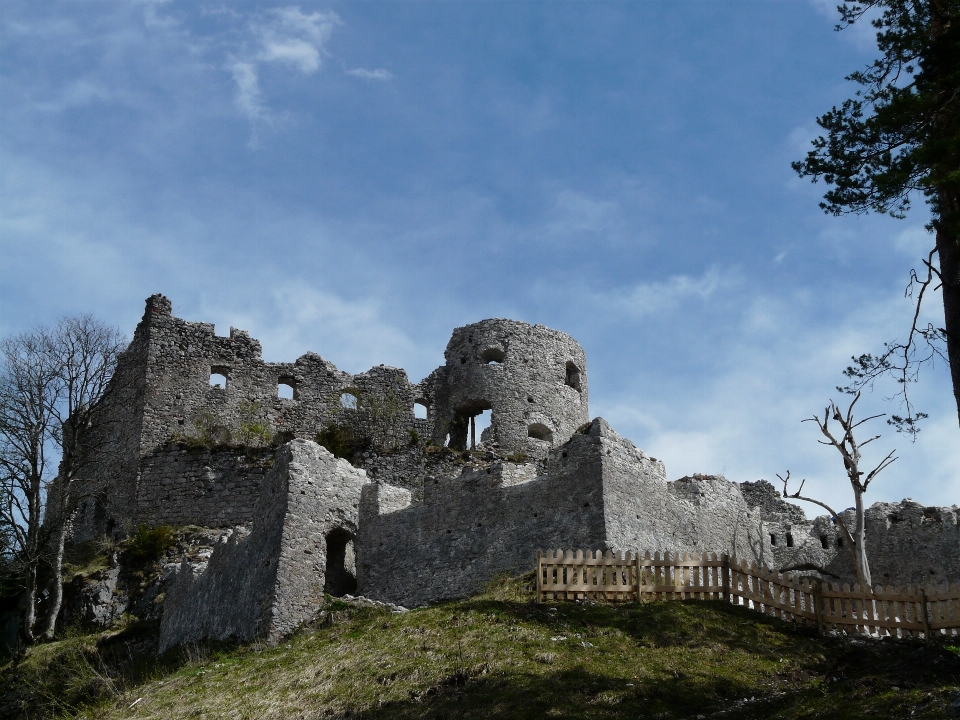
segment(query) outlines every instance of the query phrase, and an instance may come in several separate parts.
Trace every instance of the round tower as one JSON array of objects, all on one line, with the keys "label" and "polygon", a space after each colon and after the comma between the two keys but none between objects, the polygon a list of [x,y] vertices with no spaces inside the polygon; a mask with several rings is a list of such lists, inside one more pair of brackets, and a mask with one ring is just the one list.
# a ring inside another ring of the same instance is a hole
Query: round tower
[{"label": "round tower", "polygon": [[491,410],[491,425],[476,442],[494,442],[501,448],[541,456],[550,448],[565,443],[581,425],[589,421],[586,358],[582,347],[569,335],[543,326],[502,319],[490,319],[455,329],[445,352],[445,368],[433,377],[430,414],[433,425],[433,440],[462,450],[471,446],[471,425],[474,418],[485,410]]}]

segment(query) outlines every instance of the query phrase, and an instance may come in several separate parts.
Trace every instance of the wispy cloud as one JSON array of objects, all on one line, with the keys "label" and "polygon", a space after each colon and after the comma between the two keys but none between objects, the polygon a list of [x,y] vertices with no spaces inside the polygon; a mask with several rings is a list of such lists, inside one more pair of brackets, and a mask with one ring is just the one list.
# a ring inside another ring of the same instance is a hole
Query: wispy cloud
[{"label": "wispy cloud", "polygon": [[250,22],[249,27],[252,38],[250,47],[234,52],[226,66],[235,81],[235,105],[252,123],[251,147],[258,143],[258,130],[261,124],[274,124],[277,117],[267,106],[263,99],[260,80],[260,66],[271,63],[286,66],[305,75],[314,74],[322,68],[324,58],[330,55],[326,48],[335,27],[343,23],[334,12],[303,13],[299,7],[286,7],[272,10]]},{"label": "wispy cloud", "polygon": [[334,27],[341,24],[340,18],[333,12],[317,12],[304,14],[298,6],[272,10],[263,21],[253,23],[254,32],[258,39],[260,48],[256,56],[262,62],[278,62],[292,66],[305,74],[311,74],[320,69],[323,57],[327,55],[326,45],[330,38]]},{"label": "wispy cloud", "polygon": [[734,270],[722,270],[717,267],[711,267],[699,276],[693,276],[684,274],[672,276],[662,281],[639,283],[631,287],[598,294],[594,299],[600,304],[632,319],[637,319],[674,310],[679,305],[691,300],[705,302],[721,292],[739,285],[738,273]]},{"label": "wispy cloud", "polygon": [[393,73],[383,68],[379,68],[374,70],[369,70],[361,68],[346,70],[346,74],[368,80],[381,81],[388,81],[394,77]]}]

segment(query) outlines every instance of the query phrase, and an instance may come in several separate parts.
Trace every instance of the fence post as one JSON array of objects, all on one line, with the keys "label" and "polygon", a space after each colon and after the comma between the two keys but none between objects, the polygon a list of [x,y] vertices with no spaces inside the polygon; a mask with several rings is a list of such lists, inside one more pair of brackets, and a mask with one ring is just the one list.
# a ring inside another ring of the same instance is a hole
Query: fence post
[{"label": "fence post", "polygon": [[642,599],[642,593],[641,589],[642,581],[642,575],[641,555],[638,550],[636,553],[636,586],[637,600],[639,603]]},{"label": "fence post", "polygon": [[930,642],[932,638],[931,636],[927,604],[927,596],[924,588],[921,588],[921,594],[923,614],[922,618],[925,638],[925,641]]},{"label": "fence post", "polygon": [[813,597],[815,609],[816,626],[818,635],[823,635],[822,602],[822,580],[816,578],[813,585]]},{"label": "fence post", "polygon": [[723,556],[722,573],[723,597],[724,602],[729,603],[730,601],[730,589],[731,583],[729,561],[729,554],[724,551]]},{"label": "fence post", "polygon": [[540,603],[543,601],[542,594],[542,563],[543,555],[542,550],[538,549],[537,554],[537,580],[536,584],[537,590],[537,602]]}]

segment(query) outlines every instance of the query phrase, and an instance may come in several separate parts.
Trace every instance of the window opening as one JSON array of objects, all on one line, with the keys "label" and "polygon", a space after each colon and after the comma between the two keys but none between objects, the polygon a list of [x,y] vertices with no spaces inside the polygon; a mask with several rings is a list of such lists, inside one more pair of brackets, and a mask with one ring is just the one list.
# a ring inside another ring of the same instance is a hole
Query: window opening
[{"label": "window opening", "polygon": [[528,426],[528,437],[543,441],[552,442],[553,437],[552,432],[549,427],[541,423],[535,423]]},{"label": "window opening", "polygon": [[575,363],[571,361],[567,361],[566,366],[566,371],[564,384],[580,392],[581,392],[581,375],[580,370]]},{"label": "window opening", "polygon": [[211,367],[209,381],[210,387],[217,387],[223,389],[227,389],[228,377],[228,369],[221,367]]},{"label": "window opening", "polygon": [[823,534],[820,538],[821,544],[823,549],[829,549],[829,541],[827,536]]},{"label": "window opening", "polygon": [[460,407],[455,412],[455,416],[448,426],[449,434],[449,440],[447,446],[458,451],[463,451],[476,448],[478,440],[482,441],[482,435],[478,434],[478,418],[480,423],[480,434],[490,426],[489,417],[490,404],[484,400],[479,400]]},{"label": "window opening", "polygon": [[474,426],[472,429],[472,447],[476,447],[477,443],[483,443],[492,440],[492,432],[491,428],[492,418],[492,410],[486,409],[481,412],[472,418]]},{"label": "window opening", "polygon": [[342,393],[340,397],[341,404],[344,409],[356,410],[358,405],[358,397],[352,392],[347,391]]},{"label": "window opening", "polygon": [[498,348],[488,348],[482,352],[481,357],[483,363],[488,364],[499,364],[503,362],[505,358],[505,354],[504,351]]},{"label": "window opening", "polygon": [[793,547],[794,545],[794,541],[793,537],[791,533],[787,533],[786,536],[786,543],[787,547]]},{"label": "window opening", "polygon": [[776,546],[777,542],[777,536],[774,534],[770,534],[770,540],[771,546]]},{"label": "window opening", "polygon": [[843,547],[843,539],[842,537],[838,537],[837,540],[837,547]]},{"label": "window opening", "polygon": [[414,408],[414,414],[415,418],[420,419],[429,419],[429,407],[425,401],[415,401]]},{"label": "window opening", "polygon": [[326,562],[324,580],[324,592],[337,597],[356,592],[355,560],[353,542],[353,536],[346,530],[342,528],[336,528],[326,535]]},{"label": "window opening", "polygon": [[277,393],[277,397],[281,399],[297,399],[296,385],[294,378],[281,378],[278,380]]}]

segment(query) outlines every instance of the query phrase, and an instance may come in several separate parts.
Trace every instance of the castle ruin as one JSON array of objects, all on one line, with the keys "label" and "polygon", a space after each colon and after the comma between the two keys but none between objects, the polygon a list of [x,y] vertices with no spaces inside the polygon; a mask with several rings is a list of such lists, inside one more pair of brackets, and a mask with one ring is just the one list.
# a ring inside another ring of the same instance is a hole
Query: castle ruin
[{"label": "castle ruin", "polygon": [[[494,576],[531,570],[537,549],[562,548],[731,552],[774,568],[819,568],[848,582],[855,574],[839,530],[828,516],[810,520],[763,481],[739,484],[704,474],[668,482],[665,467],[589,413],[586,353],[571,336],[542,326],[495,318],[455,329],[444,354],[445,364],[416,384],[402,370],[383,366],[352,376],[313,352],[290,363],[264,363],[259,343],[240,329],[218,337],[213,325],[175,318],[168,298],[153,295],[103,399],[93,454],[75,485],[74,541],[129,534],[139,524],[230,528],[205,565],[182,568],[166,592],[161,629],[161,647],[204,638],[279,639],[312,616],[324,595],[351,593],[409,606],[460,597],[482,589]],[[877,503],[867,512],[867,534],[874,577],[884,584],[914,585],[960,578],[960,507],[925,508],[908,500],[898,504]],[[476,419],[489,410],[490,426],[477,436]]]}]

